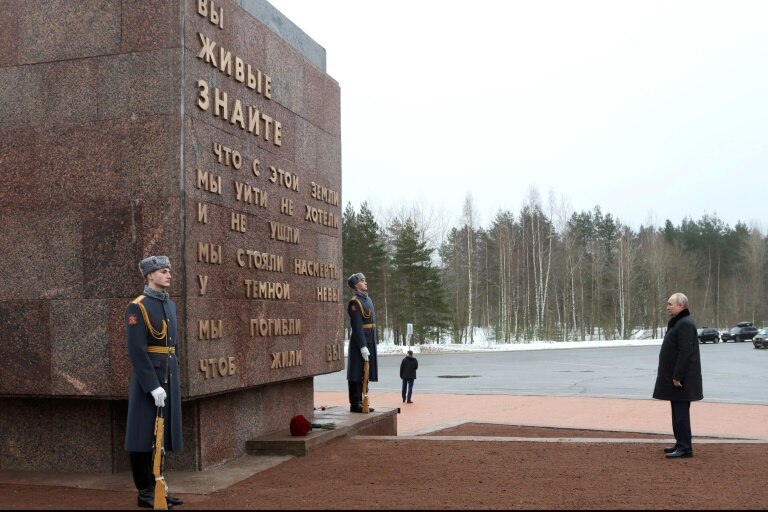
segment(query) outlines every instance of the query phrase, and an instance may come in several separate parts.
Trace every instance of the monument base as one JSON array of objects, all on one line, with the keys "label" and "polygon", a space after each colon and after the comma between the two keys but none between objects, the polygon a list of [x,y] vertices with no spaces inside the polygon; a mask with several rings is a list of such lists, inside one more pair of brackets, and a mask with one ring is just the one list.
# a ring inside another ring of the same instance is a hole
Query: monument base
[{"label": "monument base", "polygon": [[[123,449],[128,400],[107,400],[60,398],[0,398],[0,470],[24,470],[66,472],[92,472],[113,473],[130,470],[129,456]],[[232,461],[246,454],[246,444],[248,440],[287,428],[292,417],[300,413],[310,419],[313,413],[313,378],[260,386],[256,388],[190,400],[182,403],[184,449],[177,453],[170,452],[166,458],[166,470],[201,471]]]}]

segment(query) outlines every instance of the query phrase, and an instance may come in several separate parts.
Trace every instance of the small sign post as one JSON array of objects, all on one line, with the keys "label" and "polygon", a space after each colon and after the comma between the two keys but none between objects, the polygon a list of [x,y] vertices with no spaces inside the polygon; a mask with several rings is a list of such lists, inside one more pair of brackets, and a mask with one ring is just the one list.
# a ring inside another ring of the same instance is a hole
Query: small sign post
[{"label": "small sign post", "polygon": [[413,325],[412,323],[408,323],[406,332],[407,344],[407,345],[410,350],[411,341],[413,333]]}]

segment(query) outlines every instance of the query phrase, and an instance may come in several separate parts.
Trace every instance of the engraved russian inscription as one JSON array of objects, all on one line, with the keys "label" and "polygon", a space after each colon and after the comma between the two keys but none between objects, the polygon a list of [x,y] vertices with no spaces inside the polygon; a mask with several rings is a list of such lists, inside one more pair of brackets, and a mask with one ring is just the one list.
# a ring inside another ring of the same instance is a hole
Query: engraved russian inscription
[{"label": "engraved russian inscription", "polygon": [[220,29],[224,29],[224,12],[222,7],[216,7],[214,0],[197,0],[197,11],[199,15],[209,20],[211,24],[215,25]]},{"label": "engraved russian inscription", "polygon": [[198,210],[197,219],[197,223],[207,224],[208,220],[207,212],[208,214],[207,203],[198,203],[197,212]]},{"label": "engraved russian inscription", "polygon": [[295,318],[266,318],[250,318],[250,335],[253,337],[265,337],[280,336],[301,335],[301,319]]},{"label": "engraved russian inscription", "polygon": [[310,193],[311,197],[329,205],[335,206],[339,206],[339,194],[338,192],[322,186],[312,181],[310,184]]},{"label": "engraved russian inscription", "polygon": [[284,264],[284,260],[283,256],[254,250],[238,249],[236,252],[236,259],[238,266],[243,267],[274,272],[283,272]]},{"label": "engraved russian inscription", "polygon": [[337,288],[325,287],[316,287],[316,297],[318,302],[339,302],[339,291]]},{"label": "engraved russian inscription", "polygon": [[270,231],[270,237],[276,240],[294,244],[299,244],[299,236],[300,234],[298,228],[279,223],[273,221],[269,221]]},{"label": "engraved russian inscription", "polygon": [[213,87],[213,95],[211,99],[211,92],[206,80],[199,79],[196,83],[198,90],[197,106],[204,111],[211,109],[211,101],[213,101],[213,115],[258,137],[263,135],[263,139],[272,143],[276,146],[282,146],[282,124],[271,116],[258,110],[255,106],[249,105],[244,112],[241,100],[237,99],[230,100],[227,92],[221,90],[217,87]]},{"label": "engraved russian inscription", "polygon": [[198,242],[198,262],[202,262],[212,264],[222,264],[222,246],[206,243]]},{"label": "engraved russian inscription", "polygon": [[204,373],[204,378],[207,379],[230,376],[235,375],[236,371],[235,359],[234,355],[229,357],[211,358],[199,360],[199,370]]},{"label": "engraved russian inscription", "polygon": [[290,284],[286,282],[256,281],[245,278],[244,283],[246,291],[245,294],[246,298],[252,299],[273,300],[290,300]]},{"label": "engraved russian inscription", "polygon": [[223,336],[223,320],[219,319],[220,320],[198,320],[198,339],[221,339]]},{"label": "engraved russian inscription", "polygon": [[325,348],[326,356],[326,361],[329,362],[341,360],[343,353],[343,351],[338,343],[332,344],[326,344]]},{"label": "engraved russian inscription", "polygon": [[317,224],[328,227],[339,228],[339,219],[337,215],[331,212],[321,209],[305,205],[305,220]]},{"label": "engraved russian inscription", "polygon": [[242,157],[239,152],[218,143],[213,143],[213,152],[217,157],[218,163],[227,166],[231,166],[238,170],[240,170],[242,166]]},{"label": "engraved russian inscription", "polygon": [[[195,19],[190,37],[192,59],[187,67],[191,74],[183,80],[188,113],[192,118],[191,139],[195,153],[185,160],[191,190],[188,214],[196,215],[186,255],[194,261],[190,295],[197,293],[201,305],[187,327],[194,342],[219,347],[252,343],[255,357],[240,361],[236,370],[234,357],[219,353],[198,355],[199,373],[190,368],[201,382],[243,374],[242,386],[258,386],[288,378],[306,378],[302,350],[310,350],[313,365],[324,357],[334,369],[344,359],[343,346],[329,333],[303,333],[301,315],[310,326],[319,318],[340,318],[343,289],[340,285],[340,191],[333,188],[341,182],[331,162],[325,169],[303,168],[296,159],[297,148],[306,147],[299,138],[283,145],[283,130],[293,126],[299,115],[276,98],[274,87],[307,87],[303,80],[274,80],[266,71],[293,69],[264,59],[264,53],[249,46],[264,37],[251,38],[239,33],[241,29],[253,30],[247,20],[233,17],[230,8],[239,11],[238,3],[221,0],[189,0]],[[307,103],[301,126],[327,120],[325,109],[315,113],[314,100]],[[312,144],[329,156],[337,149],[335,140],[322,137]],[[264,379],[264,370],[251,365],[269,365],[274,370],[296,368],[282,377],[279,371]],[[302,89],[281,91],[280,98],[292,98],[304,93]],[[223,320],[228,321],[227,344],[214,341],[223,339]],[[313,304],[308,308],[294,304],[298,297]],[[278,55],[292,66],[294,55]],[[274,346],[274,343],[299,343],[297,347]],[[316,130],[301,130],[300,136],[311,136]],[[325,85],[312,90],[324,91]]]},{"label": "engraved russian inscription", "polygon": [[235,181],[234,183],[236,195],[236,200],[242,202],[263,208],[267,208],[267,192],[248,184]]},{"label": "engraved russian inscription", "polygon": [[332,279],[339,279],[339,269],[337,265],[333,264],[294,258],[294,273],[298,275],[303,275],[312,277],[316,277]]},{"label": "engraved russian inscription", "polygon": [[281,185],[290,190],[298,191],[299,183],[299,177],[294,173],[272,166],[269,167],[270,172],[269,181]]},{"label": "engraved russian inscription", "polygon": [[215,49],[218,43],[198,32],[198,36],[202,46],[197,56],[197,58],[202,60],[229,76],[233,76],[233,61],[234,63],[234,77],[236,81],[242,83],[249,89],[253,91],[267,99],[271,99],[272,91],[272,84],[271,77],[265,74],[260,70],[251,66],[251,64],[246,64],[239,56],[232,57],[232,52],[220,46],[218,52]]},{"label": "engraved russian inscription", "polygon": [[301,366],[303,363],[302,350],[291,350],[293,351],[272,352],[272,362],[271,369],[278,369],[297,366]]},{"label": "engraved russian inscription", "polygon": [[280,213],[290,216],[293,216],[294,210],[294,205],[293,200],[286,198],[281,198]]},{"label": "engraved russian inscription", "polygon": [[221,177],[208,172],[197,169],[197,188],[215,194],[221,195]]}]

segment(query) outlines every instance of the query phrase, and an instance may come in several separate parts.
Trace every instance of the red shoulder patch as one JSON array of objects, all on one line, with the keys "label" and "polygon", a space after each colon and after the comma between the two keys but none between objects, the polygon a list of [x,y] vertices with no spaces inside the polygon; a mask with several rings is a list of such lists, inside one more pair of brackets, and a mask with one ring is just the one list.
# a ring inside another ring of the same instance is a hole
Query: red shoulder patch
[{"label": "red shoulder patch", "polygon": [[351,305],[351,310],[354,311],[358,310],[357,309],[356,305],[354,304]]},{"label": "red shoulder patch", "polygon": [[138,321],[137,316],[138,315],[133,314],[129,315],[128,320],[129,325],[137,325]]}]

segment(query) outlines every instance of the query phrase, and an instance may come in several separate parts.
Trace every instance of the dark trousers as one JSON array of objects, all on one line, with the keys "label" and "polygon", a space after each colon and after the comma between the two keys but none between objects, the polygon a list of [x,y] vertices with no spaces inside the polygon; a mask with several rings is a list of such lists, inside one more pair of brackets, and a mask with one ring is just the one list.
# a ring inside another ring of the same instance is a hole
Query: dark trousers
[{"label": "dark trousers", "polygon": [[153,472],[153,454],[150,452],[130,452],[130,460],[135,487],[140,491],[147,489],[154,489],[155,483]]},{"label": "dark trousers", "polygon": [[403,379],[402,386],[402,397],[403,401],[411,401],[414,383],[414,379]]},{"label": "dark trousers", "polygon": [[362,408],[362,382],[348,381],[349,399],[350,406],[356,408]]},{"label": "dark trousers", "polygon": [[683,451],[688,451],[692,450],[692,439],[690,417],[690,401],[671,401],[672,419],[673,432],[676,440],[676,449]]}]

